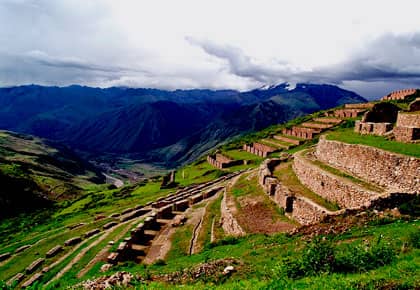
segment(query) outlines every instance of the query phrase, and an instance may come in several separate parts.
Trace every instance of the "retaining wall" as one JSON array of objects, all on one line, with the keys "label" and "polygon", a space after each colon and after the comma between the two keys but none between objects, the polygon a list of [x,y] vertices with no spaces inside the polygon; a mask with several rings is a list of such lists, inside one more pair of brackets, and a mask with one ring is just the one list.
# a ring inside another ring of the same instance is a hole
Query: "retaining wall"
[{"label": "retaining wall", "polygon": [[321,138],[316,148],[316,155],[317,159],[340,169],[348,171],[353,175],[378,185],[384,187],[389,191],[405,193],[420,193],[420,159],[390,152],[369,146],[354,144],[349,144],[337,141],[328,140]]}]

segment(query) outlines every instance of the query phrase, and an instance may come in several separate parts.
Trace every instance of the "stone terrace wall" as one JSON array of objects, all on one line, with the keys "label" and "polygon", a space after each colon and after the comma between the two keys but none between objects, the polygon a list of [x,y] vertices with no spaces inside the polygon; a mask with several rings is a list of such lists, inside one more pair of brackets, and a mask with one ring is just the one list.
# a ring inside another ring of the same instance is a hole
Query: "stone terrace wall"
[{"label": "stone terrace wall", "polygon": [[302,225],[308,225],[317,223],[323,220],[328,214],[318,206],[307,199],[303,197],[297,197],[293,199],[293,211],[289,214]]},{"label": "stone terrace wall", "polygon": [[350,171],[353,175],[378,185],[384,187],[389,191],[405,193],[420,193],[420,159],[413,157],[402,155],[363,145],[345,143],[321,138],[316,149],[316,157],[321,161],[343,170]]},{"label": "stone terrace wall", "polygon": [[296,220],[302,225],[308,225],[317,223],[329,215],[339,213],[337,212],[333,213],[327,211],[304,197],[295,195],[277,179],[272,176],[272,171],[276,165],[288,158],[283,159],[266,159],[260,166],[258,172],[258,180],[263,189],[279,207],[283,208],[288,216]]},{"label": "stone terrace wall", "polygon": [[403,89],[405,90],[401,90],[395,91],[391,93],[386,96],[385,96],[380,100],[401,100],[406,98],[404,97],[414,94],[416,91],[416,89]]},{"label": "stone terrace wall", "polygon": [[366,122],[362,122],[358,120],[359,121],[356,121],[354,130],[356,133],[363,134],[368,134],[382,136],[391,131],[392,129],[392,124],[390,123],[380,123]]},{"label": "stone terrace wall", "polygon": [[415,113],[409,113],[399,112],[397,119],[397,126],[402,127],[409,127],[420,128],[420,112],[419,114]]},{"label": "stone terrace wall", "polygon": [[313,164],[302,156],[302,152],[298,152],[294,157],[293,169],[302,184],[304,185],[320,196],[331,202],[336,203],[343,208],[355,208],[364,205],[369,206],[370,202],[378,196],[378,193],[367,190],[357,185],[342,178],[320,169],[319,167]]},{"label": "stone terrace wall", "polygon": [[354,103],[350,104],[346,104],[343,106],[347,109],[369,109],[373,107],[375,105],[372,103],[359,103],[353,104]]}]

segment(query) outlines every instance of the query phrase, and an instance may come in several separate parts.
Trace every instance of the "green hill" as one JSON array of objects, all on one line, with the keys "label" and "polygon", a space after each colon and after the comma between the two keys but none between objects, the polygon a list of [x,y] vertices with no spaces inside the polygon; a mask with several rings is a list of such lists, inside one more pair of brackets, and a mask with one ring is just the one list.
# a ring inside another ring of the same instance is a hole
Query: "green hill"
[{"label": "green hill", "polygon": [[0,192],[0,218],[21,212],[25,212],[43,207],[51,206],[53,202],[74,199],[81,195],[87,187],[93,184],[104,182],[104,177],[92,166],[87,162],[81,159],[74,153],[64,146],[47,141],[31,136],[4,131],[0,131],[0,181],[2,185]]},{"label": "green hill", "polygon": [[[365,109],[353,117],[335,117],[342,107],[326,111],[321,111],[295,119],[285,124],[275,125],[258,132],[240,136],[213,149],[211,153],[222,154],[226,159],[247,161],[221,170],[209,164],[203,156],[176,170],[174,187],[161,189],[162,176],[158,176],[118,189],[90,186],[76,199],[60,202],[43,221],[40,212],[30,217],[37,223],[28,221],[27,215],[0,223],[0,230],[5,233],[0,241],[0,258],[0,281],[14,285],[53,289],[71,286],[93,288],[109,284],[117,287],[145,289],[418,289],[420,278],[420,199],[418,193],[410,194],[378,184],[371,178],[358,176],[355,172],[321,160],[315,153],[320,142],[340,142],[341,146],[363,145],[366,150],[378,150],[415,163],[420,155],[420,144],[395,142],[391,133],[384,136],[359,135],[353,131],[356,120],[360,120]],[[346,199],[328,197],[328,179],[321,182],[321,187],[312,186],[304,174],[314,168],[337,183],[337,197],[346,196],[344,189],[349,188],[376,201],[357,208],[346,204]],[[267,157],[278,161],[265,171],[266,158],[244,150],[243,144],[259,143],[273,148]],[[324,129],[307,139],[287,134],[295,127],[308,128],[326,125]],[[281,192],[287,192],[286,207],[272,194],[267,194],[266,180],[282,185]],[[295,212],[290,203],[302,202],[311,205],[300,212]],[[314,222],[305,220],[320,209],[323,218]],[[22,227],[12,232],[6,229],[16,224],[31,224],[30,229]],[[62,250],[53,255],[48,253],[58,245]],[[400,108],[407,108],[407,102],[395,101]],[[299,164],[305,164],[307,171],[297,170]],[[362,161],[370,157],[356,156],[355,161]],[[80,237],[74,244],[67,242],[74,237]],[[9,168],[8,176],[12,176],[15,169]],[[81,182],[78,174],[72,178]],[[379,167],[383,160],[375,160]],[[392,191],[393,195],[388,196],[385,191]],[[20,250],[25,244],[31,247]]]}]

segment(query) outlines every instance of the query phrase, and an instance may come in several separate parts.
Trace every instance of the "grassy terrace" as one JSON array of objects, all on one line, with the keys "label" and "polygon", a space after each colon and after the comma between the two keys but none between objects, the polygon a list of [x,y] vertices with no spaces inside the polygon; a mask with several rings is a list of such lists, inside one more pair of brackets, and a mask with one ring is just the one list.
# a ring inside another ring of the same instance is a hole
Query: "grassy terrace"
[{"label": "grassy terrace", "polygon": [[366,135],[361,135],[354,132],[352,128],[345,129],[339,130],[333,132],[329,132],[326,138],[329,140],[334,140],[352,144],[359,144],[366,145],[389,151],[396,153],[407,155],[415,157],[420,158],[420,144],[412,144],[404,143],[393,141],[388,140],[383,137],[378,136]]},{"label": "grassy terrace", "polygon": [[273,175],[275,176],[286,186],[293,192],[299,194],[308,198],[320,205],[331,211],[339,210],[338,204],[334,204],[324,199],[307,188],[301,184],[299,180],[293,171],[291,162],[287,163],[282,163],[274,170]]},{"label": "grassy terrace", "polygon": [[[290,237],[284,234],[269,235],[257,234],[250,235],[240,238],[230,238],[222,240],[215,244],[205,248],[201,253],[190,256],[184,255],[178,255],[161,263],[147,266],[128,263],[118,266],[115,270],[127,270],[144,277],[158,274],[171,273],[185,269],[191,269],[200,263],[206,263],[217,259],[232,258],[240,261],[240,265],[234,267],[239,270],[230,277],[219,275],[202,275],[195,279],[195,283],[179,284],[165,284],[158,282],[137,285],[138,289],[276,289],[415,289],[420,287],[420,249],[415,237],[420,236],[419,228],[420,221],[383,218],[368,223],[364,226],[353,227],[341,234],[326,236],[324,241],[320,239],[310,243],[303,241],[299,235]],[[310,273],[306,272],[296,277],[290,276],[293,271],[293,261],[305,268],[320,262],[326,262],[323,258],[325,254],[324,245],[328,248],[332,247],[336,259],[341,262],[340,267],[329,268]],[[368,258],[365,266],[352,270],[359,260]],[[193,277],[192,270],[188,277]],[[321,247],[317,247],[317,243],[321,243]]]}]

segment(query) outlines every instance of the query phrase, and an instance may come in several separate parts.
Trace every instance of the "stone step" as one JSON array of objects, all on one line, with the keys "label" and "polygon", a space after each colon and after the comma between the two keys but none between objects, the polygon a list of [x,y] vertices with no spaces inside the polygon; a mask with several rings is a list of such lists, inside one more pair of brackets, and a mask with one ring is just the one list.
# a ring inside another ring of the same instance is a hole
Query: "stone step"
[{"label": "stone step", "polygon": [[321,165],[316,164],[316,160],[309,159],[306,155],[309,151],[305,150],[294,154],[293,169],[300,182],[309,189],[318,195],[332,203],[336,203],[342,208],[356,208],[369,205],[371,201],[376,199],[383,193],[366,188],[363,184],[358,183],[356,178],[343,174],[338,175],[329,170],[320,167]]}]

